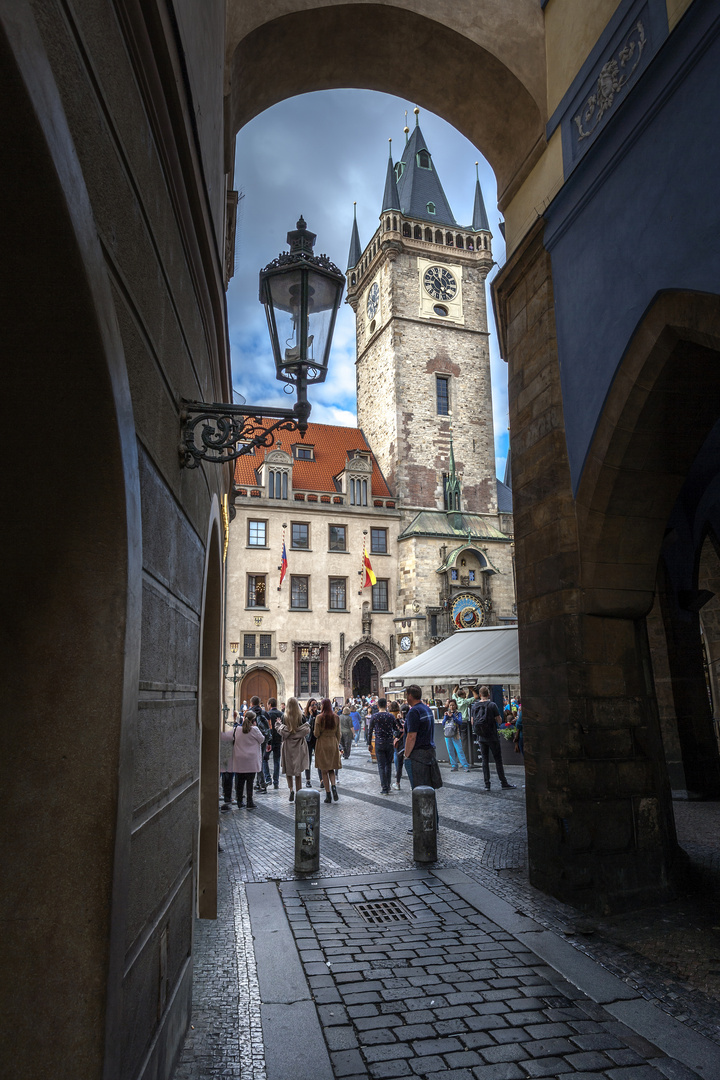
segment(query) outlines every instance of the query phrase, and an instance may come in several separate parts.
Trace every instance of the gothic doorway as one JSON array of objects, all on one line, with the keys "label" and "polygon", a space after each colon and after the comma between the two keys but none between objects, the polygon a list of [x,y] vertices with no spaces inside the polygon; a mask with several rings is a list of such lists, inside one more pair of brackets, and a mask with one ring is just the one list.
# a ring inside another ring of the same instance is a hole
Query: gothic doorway
[{"label": "gothic doorway", "polygon": [[365,656],[356,662],[352,670],[352,688],[354,696],[373,694],[378,694],[379,678],[377,669],[368,656]]},{"label": "gothic doorway", "polygon": [[277,698],[277,683],[271,673],[264,669],[254,668],[249,671],[242,683],[238,697],[238,706],[244,701],[250,702],[252,696],[258,696],[264,706],[270,697]]}]

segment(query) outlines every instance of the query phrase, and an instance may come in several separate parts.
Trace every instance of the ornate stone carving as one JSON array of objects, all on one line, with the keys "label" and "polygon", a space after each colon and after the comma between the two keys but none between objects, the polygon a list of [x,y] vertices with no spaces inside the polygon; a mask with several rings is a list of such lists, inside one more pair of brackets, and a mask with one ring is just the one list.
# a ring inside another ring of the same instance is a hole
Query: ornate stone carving
[{"label": "ornate stone carving", "polygon": [[611,109],[619,94],[627,85],[638,67],[647,40],[642,22],[638,20],[626,38],[616,56],[604,64],[599,74],[595,90],[590,96],[581,110],[574,118],[578,133],[578,143],[593,135],[604,115]]}]

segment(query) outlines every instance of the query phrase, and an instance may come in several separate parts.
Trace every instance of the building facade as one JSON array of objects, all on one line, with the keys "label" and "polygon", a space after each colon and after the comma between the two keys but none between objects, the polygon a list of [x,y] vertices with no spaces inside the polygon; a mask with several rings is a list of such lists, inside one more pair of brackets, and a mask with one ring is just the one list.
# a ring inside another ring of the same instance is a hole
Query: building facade
[{"label": "building facade", "polygon": [[[268,451],[261,448],[237,461],[235,476],[235,516],[231,524],[227,561],[226,657],[243,661],[247,671],[235,691],[238,704],[256,694],[263,698],[344,697],[381,690],[379,676],[394,666],[398,552],[401,517],[396,503],[373,454],[359,429],[310,423],[305,439],[285,435]],[[366,584],[363,553],[367,552],[376,581]],[[227,683],[226,699],[230,705],[233,684]],[[281,583],[284,550],[288,566]]]}]

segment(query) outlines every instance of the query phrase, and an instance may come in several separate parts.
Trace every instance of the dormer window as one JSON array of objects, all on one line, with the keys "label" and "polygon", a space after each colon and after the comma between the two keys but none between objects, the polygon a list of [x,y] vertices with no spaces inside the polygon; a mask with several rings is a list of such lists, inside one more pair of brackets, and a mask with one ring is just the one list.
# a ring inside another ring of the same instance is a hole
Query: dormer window
[{"label": "dormer window", "polygon": [[315,460],[314,451],[314,445],[309,445],[295,444],[293,447],[293,455],[296,460]]},{"label": "dormer window", "polygon": [[394,167],[395,174],[396,178],[396,182],[399,181],[403,174],[405,168],[405,164],[401,161],[398,161]]},{"label": "dormer window", "polygon": [[427,212],[433,215],[437,214],[436,213],[436,207],[434,203],[432,202],[428,202],[427,205]]},{"label": "dormer window", "polygon": [[429,153],[426,149],[423,149],[418,152],[416,156],[416,161],[419,168],[430,170],[431,168],[431,161]]}]

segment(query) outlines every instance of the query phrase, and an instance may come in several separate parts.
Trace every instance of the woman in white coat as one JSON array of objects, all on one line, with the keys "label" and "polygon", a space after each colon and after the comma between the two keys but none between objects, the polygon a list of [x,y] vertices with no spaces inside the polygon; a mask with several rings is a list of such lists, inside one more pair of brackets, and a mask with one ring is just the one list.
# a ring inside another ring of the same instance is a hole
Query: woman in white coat
[{"label": "woman in white coat", "polygon": [[256,775],[262,768],[262,747],[264,740],[264,736],[257,726],[256,715],[252,710],[247,710],[244,716],[242,724],[235,729],[232,762],[232,771],[237,774],[236,789],[237,799],[239,808],[244,805],[243,799],[245,786],[247,785],[247,808],[252,810],[255,806],[253,799],[253,787]]}]

